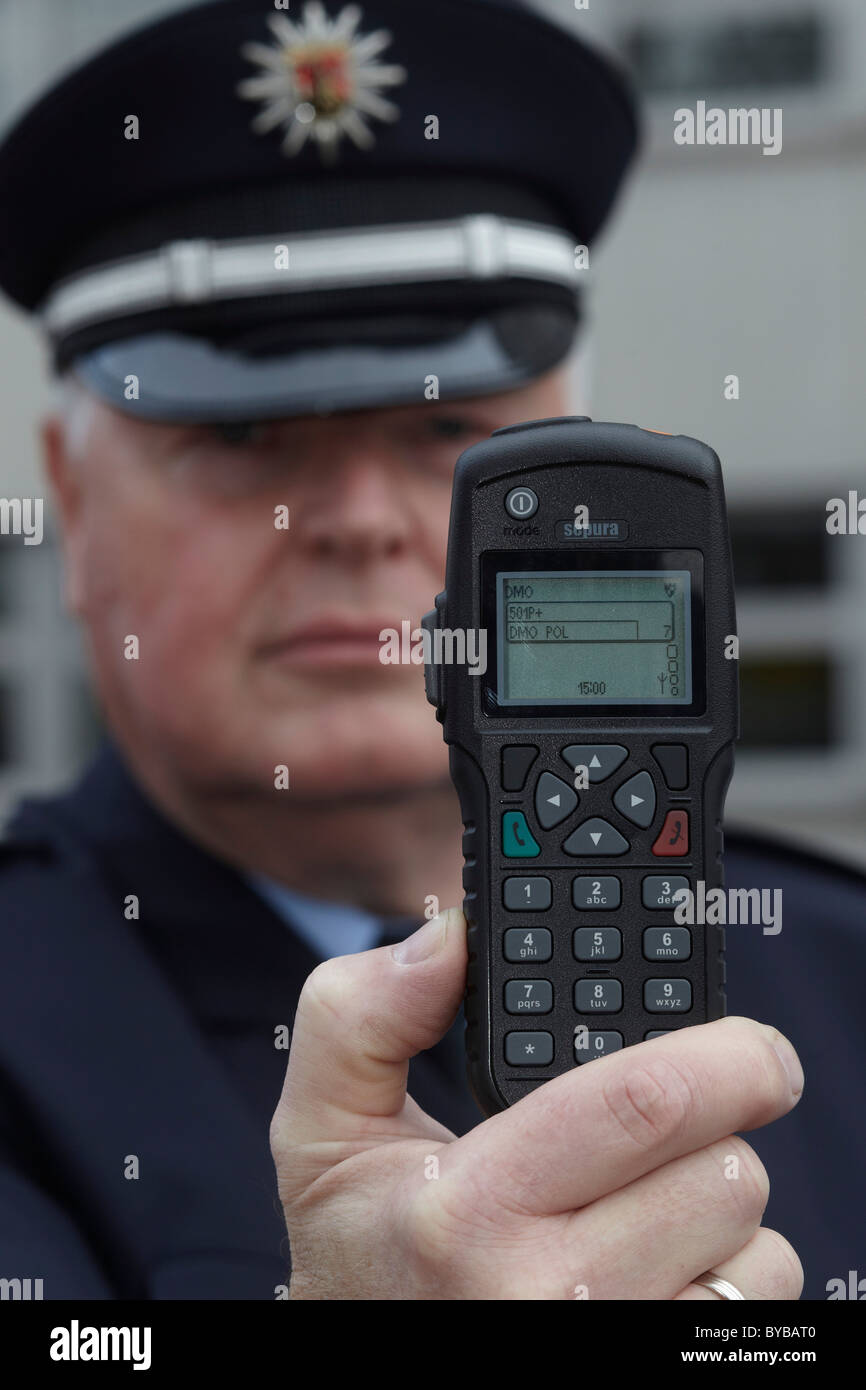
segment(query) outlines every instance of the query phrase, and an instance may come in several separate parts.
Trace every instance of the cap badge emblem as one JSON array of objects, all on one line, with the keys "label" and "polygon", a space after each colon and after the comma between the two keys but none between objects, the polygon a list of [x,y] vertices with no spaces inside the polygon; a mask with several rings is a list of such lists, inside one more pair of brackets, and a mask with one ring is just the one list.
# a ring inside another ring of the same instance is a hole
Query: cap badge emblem
[{"label": "cap badge emblem", "polygon": [[364,35],[357,32],[363,13],[358,5],[349,4],[332,20],[320,0],[307,0],[302,19],[293,22],[285,15],[271,15],[267,22],[276,42],[275,47],[256,42],[243,44],[241,55],[261,68],[260,73],[241,82],[237,89],[240,97],[264,103],[251,125],[261,135],[281,126],[285,131],[282,148],[287,157],[296,155],[310,139],[318,143],[324,161],[333,162],[343,137],[348,137],[358,148],[367,149],[376,142],[367,120],[394,121],[400,116],[399,107],[382,95],[382,90],[406,82],[407,72],[402,66],[379,63],[378,58],[391,42],[391,33],[383,29]]}]

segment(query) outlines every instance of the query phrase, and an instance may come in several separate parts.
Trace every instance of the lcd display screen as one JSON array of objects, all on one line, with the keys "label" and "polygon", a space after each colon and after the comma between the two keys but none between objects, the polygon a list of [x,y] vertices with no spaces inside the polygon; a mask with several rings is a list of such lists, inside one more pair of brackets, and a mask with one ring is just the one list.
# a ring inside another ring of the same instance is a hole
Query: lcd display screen
[{"label": "lcd display screen", "polygon": [[689,705],[692,700],[691,640],[691,576],[688,570],[608,570],[499,572],[496,577],[498,705]]}]

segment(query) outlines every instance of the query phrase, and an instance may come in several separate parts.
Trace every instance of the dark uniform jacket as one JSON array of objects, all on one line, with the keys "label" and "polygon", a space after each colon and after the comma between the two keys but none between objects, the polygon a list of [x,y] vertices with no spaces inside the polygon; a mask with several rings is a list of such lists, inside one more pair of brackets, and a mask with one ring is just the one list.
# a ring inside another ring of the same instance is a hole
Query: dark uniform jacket
[{"label": "dark uniform jacket", "polygon": [[[287,1282],[289,1254],[268,1141],[269,1124],[283,1081],[288,1053],[274,1046],[275,1028],[292,1023],[300,988],[318,960],[238,874],[185,839],[144,798],[109,744],[76,788],[62,797],[24,802],[0,847],[0,1278],[42,1279],[44,1298],[269,1299]],[[748,1137],[770,1173],[772,1193],[764,1220],[791,1239],[806,1268],[805,1298],[827,1298],[827,1280],[866,1274],[862,1186],[866,1141],[863,992],[866,981],[866,877],[777,845],[731,836],[725,862],[728,886],[783,888],[783,931],[771,938],[757,926],[728,927],[728,1010],[774,1023],[795,1043],[807,1074],[804,1097],[792,1114]],[[410,1065],[410,1090],[421,1106],[460,1135],[481,1121],[465,1080],[461,1019],[442,1042]],[[129,894],[139,898],[139,919],[124,915]]]}]

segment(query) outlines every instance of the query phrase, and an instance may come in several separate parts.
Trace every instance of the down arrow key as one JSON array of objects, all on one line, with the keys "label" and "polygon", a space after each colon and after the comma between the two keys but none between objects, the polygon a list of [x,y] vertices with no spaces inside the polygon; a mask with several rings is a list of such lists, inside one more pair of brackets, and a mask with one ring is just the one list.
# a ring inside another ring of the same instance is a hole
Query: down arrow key
[{"label": "down arrow key", "polygon": [[628,851],[629,844],[616,828],[602,818],[597,817],[586,820],[569,836],[562,846],[564,852],[569,855],[595,857],[620,855]]}]

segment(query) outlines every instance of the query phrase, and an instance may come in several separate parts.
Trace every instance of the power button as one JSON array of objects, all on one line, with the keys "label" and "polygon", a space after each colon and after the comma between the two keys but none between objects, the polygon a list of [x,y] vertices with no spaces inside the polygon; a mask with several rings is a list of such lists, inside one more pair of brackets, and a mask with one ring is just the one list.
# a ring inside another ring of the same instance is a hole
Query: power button
[{"label": "power button", "polygon": [[517,519],[525,520],[535,514],[538,507],[538,497],[529,487],[517,487],[510,490],[505,499],[505,508],[509,515]]}]

